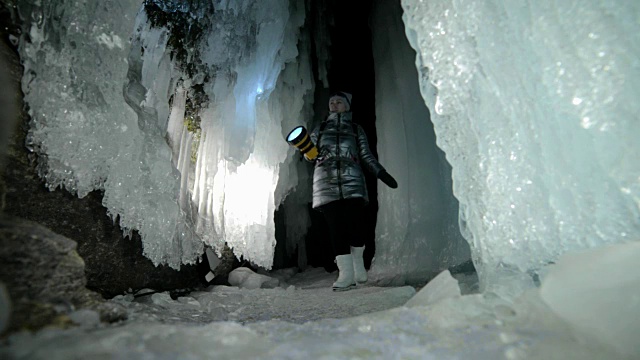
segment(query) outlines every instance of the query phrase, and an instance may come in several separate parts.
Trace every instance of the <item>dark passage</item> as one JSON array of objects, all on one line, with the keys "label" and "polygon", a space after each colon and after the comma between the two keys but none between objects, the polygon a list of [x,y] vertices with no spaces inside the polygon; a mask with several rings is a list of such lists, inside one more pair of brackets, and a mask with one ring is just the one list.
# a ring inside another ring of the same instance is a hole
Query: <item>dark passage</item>
[{"label": "dark passage", "polygon": [[[332,91],[345,91],[353,94],[352,109],[355,122],[362,126],[367,135],[372,152],[377,157],[377,140],[375,124],[375,85],[371,36],[369,21],[371,6],[370,2],[342,2],[335,0],[329,0],[327,6],[330,14],[322,19],[326,21],[332,19],[334,24],[330,26],[331,47],[328,74],[330,89],[324,89],[321,81],[316,78],[315,110],[315,123],[319,122],[328,115],[328,97]],[[306,243],[307,261],[309,266],[324,267],[330,271],[336,269],[325,221],[322,214],[312,209],[309,202],[309,208],[312,224],[307,234]],[[378,209],[377,194],[377,180],[374,175],[366,173],[370,202],[364,212],[361,232],[365,242],[365,267],[369,267],[375,252],[375,229]],[[282,211],[277,210],[275,216],[277,245],[273,269],[297,266],[297,254],[286,254],[283,237],[284,218]],[[318,19],[314,14],[308,14],[312,32],[323,24],[313,24],[313,19]],[[311,10],[316,11],[316,1],[312,1]],[[317,64],[314,63],[314,73],[317,78]],[[316,58],[312,53],[312,60]]]}]

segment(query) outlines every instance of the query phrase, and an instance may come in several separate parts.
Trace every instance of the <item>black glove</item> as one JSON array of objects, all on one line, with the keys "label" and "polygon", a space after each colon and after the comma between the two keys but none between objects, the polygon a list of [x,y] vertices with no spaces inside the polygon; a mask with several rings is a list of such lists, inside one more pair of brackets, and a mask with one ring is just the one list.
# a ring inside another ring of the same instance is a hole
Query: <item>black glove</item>
[{"label": "black glove", "polygon": [[398,185],[396,181],[386,170],[383,170],[379,172],[377,177],[389,187],[394,189],[398,187]]}]

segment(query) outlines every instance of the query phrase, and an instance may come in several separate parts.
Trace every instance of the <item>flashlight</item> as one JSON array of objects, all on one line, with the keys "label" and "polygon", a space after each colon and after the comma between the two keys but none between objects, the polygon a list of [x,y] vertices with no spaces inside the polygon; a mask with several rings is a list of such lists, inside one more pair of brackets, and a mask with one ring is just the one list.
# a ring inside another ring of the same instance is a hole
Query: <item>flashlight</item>
[{"label": "flashlight", "polygon": [[289,133],[287,137],[287,142],[291,145],[299,149],[306,159],[312,161],[317,157],[318,153],[316,146],[312,143],[306,128],[302,126],[298,126]]}]

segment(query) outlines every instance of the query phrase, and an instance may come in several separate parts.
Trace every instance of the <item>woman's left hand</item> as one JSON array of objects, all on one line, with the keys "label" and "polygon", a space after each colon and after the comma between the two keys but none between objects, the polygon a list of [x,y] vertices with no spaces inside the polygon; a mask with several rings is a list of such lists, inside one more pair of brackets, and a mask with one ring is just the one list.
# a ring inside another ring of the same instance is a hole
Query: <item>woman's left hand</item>
[{"label": "woman's left hand", "polygon": [[379,172],[377,177],[389,187],[394,189],[398,187],[398,185],[396,181],[386,170],[383,170]]}]

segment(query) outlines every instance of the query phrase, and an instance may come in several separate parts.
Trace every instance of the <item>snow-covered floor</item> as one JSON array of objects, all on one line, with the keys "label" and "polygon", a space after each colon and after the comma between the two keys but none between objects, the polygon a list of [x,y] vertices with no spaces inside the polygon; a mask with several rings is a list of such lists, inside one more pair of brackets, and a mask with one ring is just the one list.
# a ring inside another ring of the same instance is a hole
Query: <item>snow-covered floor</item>
[{"label": "snow-covered floor", "polygon": [[330,287],[336,276],[321,269],[311,269],[288,279],[284,288],[250,290],[218,285],[173,301],[166,292],[141,297],[121,296],[111,300],[127,307],[130,315],[128,320],[119,324],[105,325],[83,319],[84,325],[67,330],[49,329],[34,334],[24,333],[12,336],[0,350],[0,357],[12,359],[439,359],[617,359],[616,355],[596,345],[576,340],[566,326],[548,313],[535,296],[524,297],[518,304],[508,304],[494,296],[476,294],[433,300],[438,297],[437,289],[432,289],[431,300],[415,303],[422,291],[417,296],[414,288],[408,286],[392,288],[367,286],[344,292],[333,292]]},{"label": "snow-covered floor", "polygon": [[165,323],[205,323],[228,320],[245,324],[261,321],[276,320],[299,323],[329,318],[346,318],[401,306],[415,294],[415,289],[409,286],[393,288],[362,286],[350,291],[333,292],[331,286],[337,273],[329,274],[324,269],[319,268],[305,271],[287,279],[285,285],[272,289],[246,289],[230,286],[213,286],[202,292],[193,292],[175,301],[166,293],[159,293],[139,298],[132,302],[125,297],[119,297],[113,300],[126,306],[130,311],[130,321],[155,321]]}]

